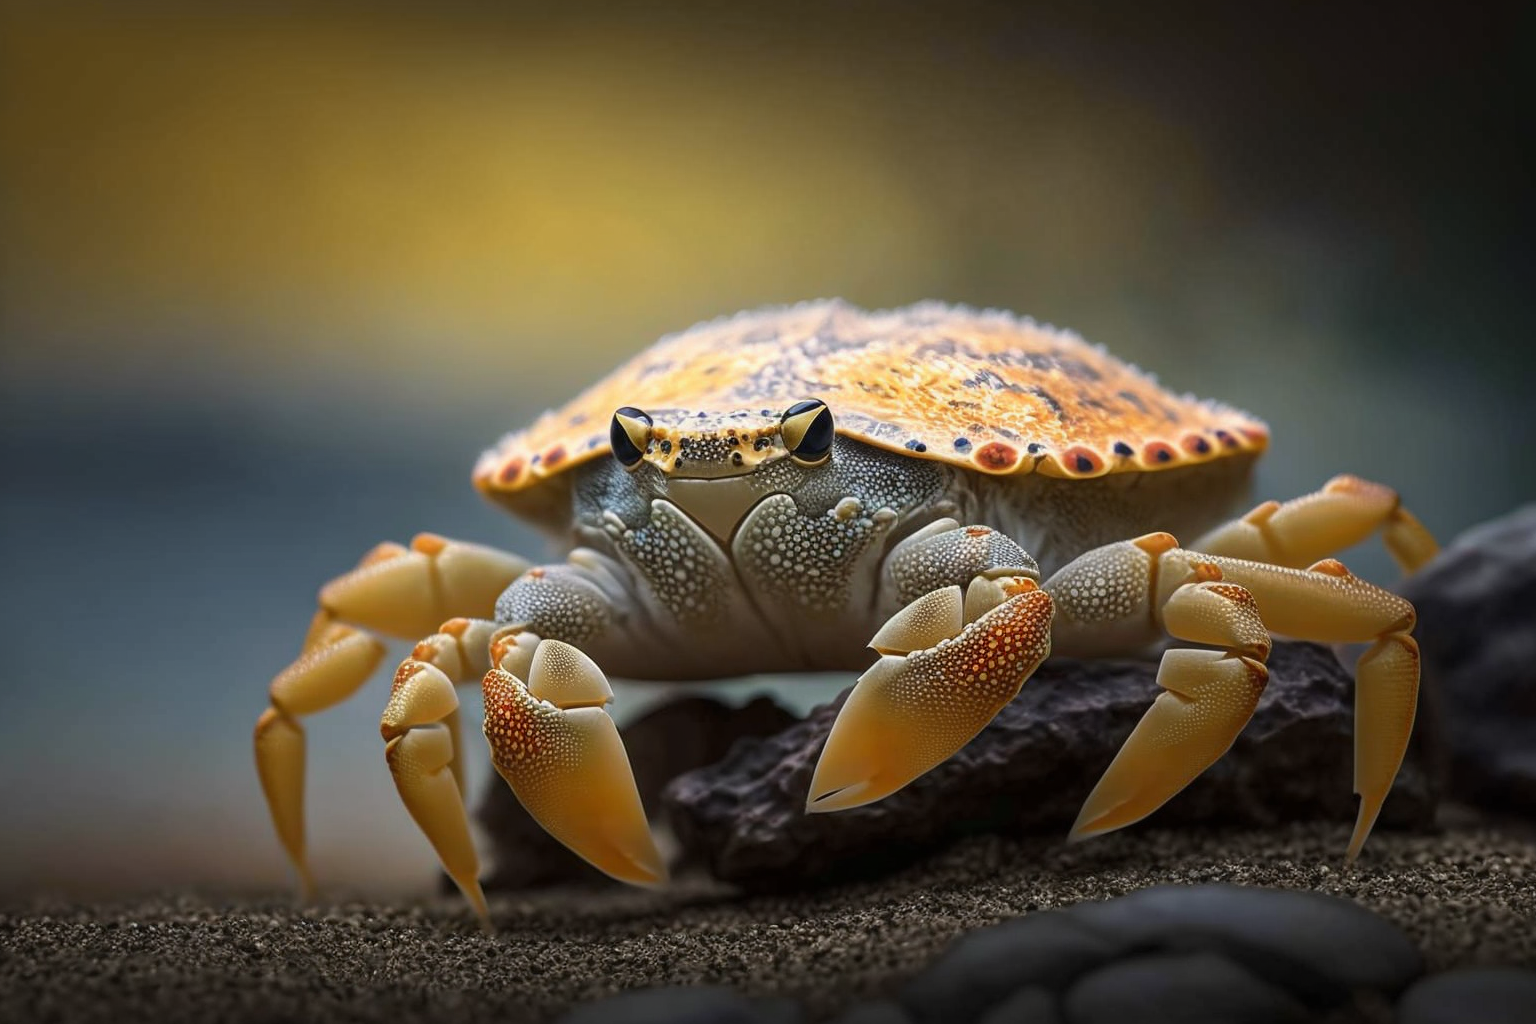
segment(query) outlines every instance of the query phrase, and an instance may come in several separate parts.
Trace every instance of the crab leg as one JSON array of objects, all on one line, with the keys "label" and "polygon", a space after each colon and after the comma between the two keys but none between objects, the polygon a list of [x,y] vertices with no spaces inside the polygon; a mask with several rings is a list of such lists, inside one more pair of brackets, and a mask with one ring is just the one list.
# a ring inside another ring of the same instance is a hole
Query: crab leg
[{"label": "crab leg", "polygon": [[385,651],[379,640],[347,623],[396,637],[417,638],[456,612],[489,614],[499,593],[528,567],[523,559],[485,547],[420,533],[408,549],[395,543],[383,543],[364,556],[356,569],[328,583],[320,592],[319,605],[300,657],[271,682],[269,708],[260,716],[253,735],[257,770],[278,835],[295,868],[307,899],[313,896],[313,883],[306,856],[303,805],[305,742],[299,718],[336,705],[355,693],[375,670]]},{"label": "crab leg", "polygon": [[[1160,610],[1163,626],[1175,638],[1210,644],[1222,650],[1173,649],[1164,653],[1156,681],[1162,689],[1085,802],[1070,834],[1075,840],[1124,827],[1152,813],[1222,756],[1251,717],[1269,677],[1264,663],[1272,646],[1253,597],[1242,587],[1222,580],[1220,571],[1208,563],[1188,562],[1165,567],[1177,571],[1181,579]],[[1087,609],[1088,580],[1154,582],[1150,561],[1174,546],[1171,536],[1153,535],[1105,549],[1112,557],[1071,563],[1047,584],[1062,595],[1062,616],[1071,622]],[[1152,599],[1151,590],[1142,587],[1138,603],[1144,608]],[[1122,590],[1110,599],[1132,597]]]},{"label": "crab leg", "polygon": [[1373,645],[1356,661],[1355,754],[1354,790],[1361,800],[1347,855],[1351,862],[1358,856],[1376,820],[1404,758],[1416,716],[1420,670],[1419,647],[1411,635],[1417,617],[1411,602],[1352,575],[1342,563],[1326,558],[1304,570],[1280,567],[1232,558],[1210,556],[1226,578],[1250,589],[1269,628],[1282,634],[1327,643],[1369,643]]},{"label": "crab leg", "polygon": [[314,885],[305,854],[305,824],[303,812],[303,785],[305,766],[305,735],[298,718],[334,706],[353,694],[374,671],[385,653],[383,645],[371,636],[343,624],[330,623],[312,634],[302,656],[272,680],[269,692],[270,705],[259,718],[254,731],[255,756],[259,777],[278,836],[297,872],[305,900],[314,898]]},{"label": "crab leg", "polygon": [[489,923],[487,907],[478,880],[479,866],[465,809],[461,760],[460,719],[456,685],[481,676],[489,668],[492,637],[500,627],[495,622],[459,618],[443,623],[438,632],[420,642],[395,673],[389,702],[379,723],[388,764],[402,802],[434,848],[444,868],[470,902],[484,925]]},{"label": "crab leg", "polygon": [[609,876],[638,886],[665,882],[667,869],[650,833],[641,800],[616,726],[605,710],[613,694],[602,672],[586,654],[572,645],[505,626],[494,642],[491,654],[496,665],[483,679],[485,713],[484,732],[492,751],[494,765],[526,809],[551,835]]},{"label": "crab leg", "polygon": [[1398,494],[1390,488],[1349,475],[1334,476],[1321,490],[1283,503],[1266,501],[1239,519],[1226,523],[1197,540],[1192,547],[1197,551],[1300,569],[1360,542],[1380,527],[1385,547],[1406,575],[1416,571],[1439,551],[1437,542],[1421,522],[1403,507]]},{"label": "crab leg", "polygon": [[1409,602],[1351,575],[1340,563],[1328,559],[1304,570],[1183,550],[1168,534],[1154,534],[1090,551],[1059,571],[1044,586],[1058,599],[1055,639],[1058,648],[1074,653],[1098,653],[1153,639],[1150,624],[1158,623],[1175,637],[1226,647],[1226,653],[1175,650],[1165,653],[1157,681],[1165,690],[1133,732],[1085,804],[1071,835],[1081,838],[1123,827],[1153,812],[1225,752],[1253,711],[1265,680],[1262,664],[1269,650],[1265,629],[1321,642],[1373,642],[1357,664],[1355,789],[1362,801],[1347,856],[1353,861],[1367,838],[1403,758],[1414,719],[1418,685],[1418,650],[1410,635],[1415,615]]}]

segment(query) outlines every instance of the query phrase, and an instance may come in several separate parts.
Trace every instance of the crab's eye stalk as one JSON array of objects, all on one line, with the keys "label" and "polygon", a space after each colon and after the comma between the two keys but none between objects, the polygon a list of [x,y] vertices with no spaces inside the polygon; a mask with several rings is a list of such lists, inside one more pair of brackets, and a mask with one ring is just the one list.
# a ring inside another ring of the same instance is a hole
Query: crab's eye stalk
[{"label": "crab's eye stalk", "polygon": [[610,442],[615,457],[627,469],[633,470],[639,466],[649,444],[653,420],[644,411],[631,407],[622,407],[615,412],[610,428]]},{"label": "crab's eye stalk", "polygon": [[816,465],[826,461],[830,457],[834,436],[834,424],[831,412],[824,402],[813,399],[797,403],[783,414],[780,427],[780,433],[786,448],[796,462],[805,465]]}]

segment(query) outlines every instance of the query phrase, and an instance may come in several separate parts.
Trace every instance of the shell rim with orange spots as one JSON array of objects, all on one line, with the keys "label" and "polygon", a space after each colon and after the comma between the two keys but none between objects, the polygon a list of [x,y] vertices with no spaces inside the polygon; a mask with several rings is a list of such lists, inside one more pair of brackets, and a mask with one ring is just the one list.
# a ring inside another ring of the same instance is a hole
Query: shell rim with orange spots
[{"label": "shell rim with orange spots", "polygon": [[1146,374],[1075,334],[1005,312],[926,302],[898,309],[866,312],[837,299],[737,313],[666,336],[557,409],[547,412],[526,429],[507,435],[479,459],[474,472],[475,486],[492,497],[509,496],[610,452],[609,421],[616,408],[710,411],[779,410],[806,398],[820,398],[832,408],[837,434],[914,458],[934,460],[995,476],[1035,472],[1064,479],[1088,479],[1115,473],[1151,472],[1264,451],[1269,428],[1256,417],[1219,402],[1172,394]]}]

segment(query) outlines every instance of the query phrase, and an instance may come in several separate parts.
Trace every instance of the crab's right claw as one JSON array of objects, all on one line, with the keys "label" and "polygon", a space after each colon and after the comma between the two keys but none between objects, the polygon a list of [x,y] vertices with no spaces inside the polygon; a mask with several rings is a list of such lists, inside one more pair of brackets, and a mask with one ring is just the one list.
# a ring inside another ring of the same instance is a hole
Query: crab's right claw
[{"label": "crab's right claw", "polygon": [[630,884],[653,885],[666,881],[666,866],[654,843],[624,748],[615,724],[603,708],[613,695],[601,671],[581,650],[556,640],[538,640],[524,633],[510,655],[484,677],[485,732],[497,770],[535,820],[553,836],[603,873]]},{"label": "crab's right claw", "polygon": [[840,810],[871,803],[895,792],[942,762],[971,740],[1019,691],[1023,683],[1049,653],[1053,600],[1029,578],[976,579],[963,597],[958,585],[930,592],[891,617],[870,644],[883,655],[858,681],[835,721],[814,773],[806,808],[809,813]]}]

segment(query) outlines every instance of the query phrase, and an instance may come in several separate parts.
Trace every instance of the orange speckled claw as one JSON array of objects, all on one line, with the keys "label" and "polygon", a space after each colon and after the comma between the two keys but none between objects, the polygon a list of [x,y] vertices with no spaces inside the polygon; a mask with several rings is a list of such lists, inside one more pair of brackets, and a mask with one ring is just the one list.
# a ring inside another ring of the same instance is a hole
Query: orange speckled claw
[{"label": "orange speckled claw", "polygon": [[666,881],[667,869],[650,833],[633,775],[615,724],[603,708],[612,695],[601,672],[582,651],[556,640],[541,640],[534,654],[528,683],[501,668],[494,668],[484,677],[485,732],[496,768],[531,815],[554,837],[604,873],[633,885],[654,885]]},{"label": "orange speckled claw", "polygon": [[[967,594],[963,605],[957,588],[924,596],[896,614],[877,636],[883,656],[860,679],[837,717],[817,765],[807,802],[807,812],[835,811],[873,802],[895,792],[950,757],[976,735],[1017,692],[1049,652],[1053,601],[1031,578],[978,579],[971,588],[996,588],[1000,603]],[[904,635],[933,645],[903,653],[895,641]],[[951,621],[958,631],[933,641],[934,625]],[[992,606],[966,625],[960,625],[962,613]]]}]

